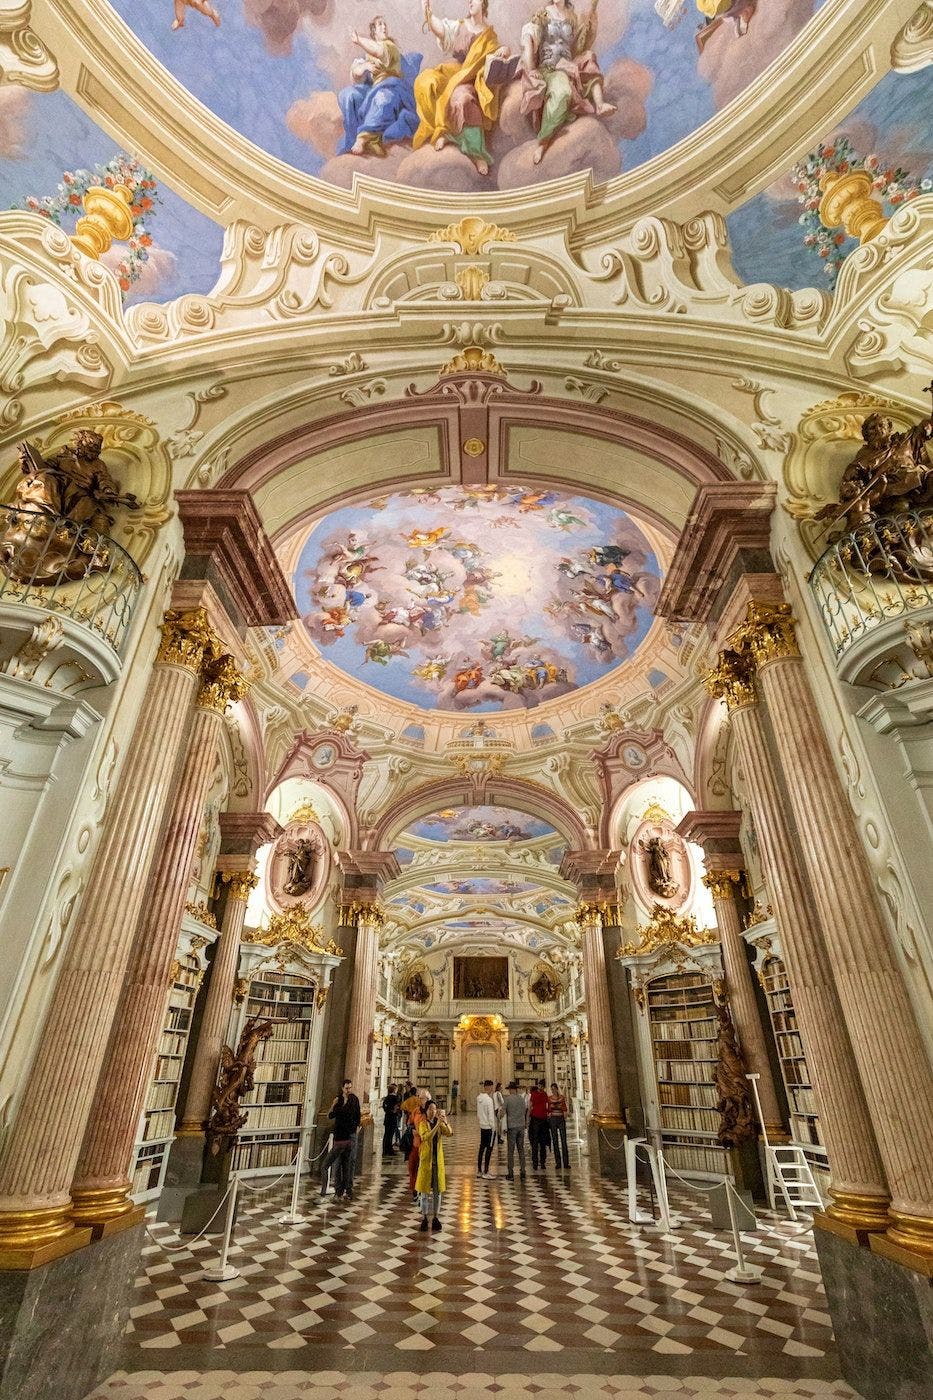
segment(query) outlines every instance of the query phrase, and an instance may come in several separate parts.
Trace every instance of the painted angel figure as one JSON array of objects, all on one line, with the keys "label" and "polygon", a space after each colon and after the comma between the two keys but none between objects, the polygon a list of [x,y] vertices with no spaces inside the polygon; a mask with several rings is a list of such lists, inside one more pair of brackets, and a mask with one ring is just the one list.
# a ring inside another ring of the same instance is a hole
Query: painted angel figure
[{"label": "painted angel figure", "polygon": [[429,0],[424,0],[424,24],[433,33],[448,61],[422,71],[415,80],[414,89],[420,123],[413,139],[414,150],[430,142],[438,151],[451,143],[470,159],[481,175],[488,175],[492,164],[492,157],[486,145],[486,136],[498,119],[500,86],[509,76],[504,72],[500,77],[493,60],[503,60],[499,66],[505,70],[509,50],[500,45],[496,31],[488,21],[489,0],[468,0],[466,16],[457,20],[437,18],[434,14]]},{"label": "painted angel figure", "polygon": [[186,10],[190,8],[212,20],[215,26],[219,27],[221,22],[220,14],[208,0],[173,0],[174,18],[171,27],[174,32],[185,26]]},{"label": "painted angel figure", "polygon": [[338,147],[338,154],[386,156],[386,145],[409,141],[419,125],[412,82],[420,67],[422,55],[418,53],[402,55],[398,45],[389,34],[387,22],[383,16],[377,15],[370,21],[368,37],[352,30],[351,41],[364,52],[351,66],[352,84],[339,92],[338,99],[344,123],[344,137]]},{"label": "painted angel figure", "polygon": [[560,129],[582,115],[606,117],[616,111],[616,106],[606,100],[604,76],[591,46],[596,37],[598,0],[592,0],[587,14],[577,14],[572,0],[552,0],[534,15],[522,29],[523,87],[522,112],[531,117],[538,130],[538,146],[532,160],[538,165]]}]

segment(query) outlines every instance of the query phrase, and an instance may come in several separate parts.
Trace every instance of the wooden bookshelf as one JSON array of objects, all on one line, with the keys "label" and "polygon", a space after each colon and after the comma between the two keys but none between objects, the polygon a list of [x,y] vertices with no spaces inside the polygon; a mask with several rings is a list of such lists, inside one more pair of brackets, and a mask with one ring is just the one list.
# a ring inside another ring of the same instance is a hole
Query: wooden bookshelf
[{"label": "wooden bookshelf", "polygon": [[427,1034],[418,1041],[418,1062],[417,1081],[419,1086],[429,1089],[432,1098],[442,1107],[448,1107],[450,1080],[450,1064],[451,1048],[450,1043],[444,1036],[437,1034]]},{"label": "wooden bookshelf", "polygon": [[390,1081],[402,1085],[409,1081],[411,1074],[411,1066],[413,1039],[411,1028],[407,1026],[397,1026],[392,1046],[392,1056],[390,1066]]},{"label": "wooden bookshelf", "polygon": [[187,1047],[193,1009],[205,968],[202,949],[206,940],[186,938],[183,934],[182,944],[172,968],[171,981],[153,1076],[149,1086],[142,1115],[130,1173],[133,1201],[141,1203],[157,1198],[161,1191],[170,1148],[174,1137],[178,1090]]},{"label": "wooden bookshelf", "polygon": [[811,1077],[790,991],[785,964],[779,956],[766,956],[759,969],[759,978],[765,993],[789,1107],[792,1140],[802,1146],[824,1148]]},{"label": "wooden bookshelf", "polygon": [[261,1174],[284,1169],[296,1156],[304,1118],[315,993],[315,983],[296,974],[265,971],[249,982],[244,1018],[259,1015],[273,1021],[273,1036],[258,1046],[253,1093],[239,1105],[249,1116],[239,1134],[234,1153],[233,1168],[241,1172]]},{"label": "wooden bookshelf", "polygon": [[574,1095],[573,1068],[573,1057],[572,1048],[568,1035],[561,1030],[554,1033],[552,1039],[553,1077],[569,1101]]},{"label": "wooden bookshelf", "polygon": [[512,1042],[513,1056],[513,1076],[518,1082],[520,1089],[527,1091],[531,1089],[536,1081],[544,1082],[546,1075],[545,1047],[543,1037],[529,1032],[517,1034]]},{"label": "wooden bookshelf", "polygon": [[728,1155],[717,1139],[721,1119],[717,1110],[718,1094],[715,1083],[717,1025],[711,982],[701,974],[682,973],[656,978],[647,984],[647,1005],[663,1147],[673,1169],[701,1175],[725,1175],[729,1169]]}]

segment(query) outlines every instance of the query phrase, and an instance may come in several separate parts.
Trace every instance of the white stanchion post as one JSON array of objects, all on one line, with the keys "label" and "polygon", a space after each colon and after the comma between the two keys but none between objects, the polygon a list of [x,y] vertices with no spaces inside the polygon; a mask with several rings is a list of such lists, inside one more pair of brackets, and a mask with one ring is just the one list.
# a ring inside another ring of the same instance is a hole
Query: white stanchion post
[{"label": "white stanchion post", "polygon": [[228,1259],[239,1187],[239,1176],[235,1171],[230,1178],[224,1228],[223,1243],[219,1263],[212,1268],[206,1269],[203,1276],[205,1280],[215,1282],[228,1282],[238,1277],[240,1271],[229,1263]]},{"label": "white stanchion post", "polygon": [[628,1195],[628,1216],[631,1223],[638,1224],[654,1224],[654,1218],[651,1213],[639,1208],[637,1202],[637,1177],[636,1173],[637,1161],[636,1152],[639,1145],[647,1146],[647,1140],[643,1138],[625,1140],[625,1155]]},{"label": "white stanchion post", "polygon": [[727,1180],[726,1185],[726,1193],[737,1263],[736,1267],[726,1273],[725,1277],[733,1281],[748,1284],[754,1284],[760,1282],[763,1271],[762,1267],[746,1264],[742,1249],[739,1230],[733,1202],[734,1191],[731,1185]]},{"label": "white stanchion post", "polygon": [[303,1142],[300,1140],[295,1162],[290,1208],[279,1217],[279,1223],[292,1225],[305,1223],[305,1217],[298,1212],[298,1203],[300,1184],[300,1180],[303,1164]]},{"label": "white stanchion post", "polygon": [[664,1234],[670,1233],[672,1227],[663,1152],[659,1145],[648,1149],[651,1156],[651,1164],[658,1198],[660,1215],[659,1227]]}]

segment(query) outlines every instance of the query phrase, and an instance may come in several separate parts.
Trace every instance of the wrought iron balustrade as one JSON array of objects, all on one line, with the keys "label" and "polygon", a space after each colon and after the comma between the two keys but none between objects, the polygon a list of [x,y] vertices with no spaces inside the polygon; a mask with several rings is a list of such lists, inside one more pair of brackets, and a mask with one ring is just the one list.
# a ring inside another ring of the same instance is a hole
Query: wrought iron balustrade
[{"label": "wrought iron balustrade", "polygon": [[922,608],[933,607],[933,507],[923,507],[876,518],[843,535],[826,548],[811,571],[810,584],[837,660],[842,657],[854,644],[891,619],[908,618]]},{"label": "wrought iron balustrade", "polygon": [[141,572],[126,550],[112,539],[64,517],[56,517],[40,510],[0,505],[0,604],[19,604],[52,612],[62,618],[69,618],[103,637],[117,653],[123,644],[142,582]]}]

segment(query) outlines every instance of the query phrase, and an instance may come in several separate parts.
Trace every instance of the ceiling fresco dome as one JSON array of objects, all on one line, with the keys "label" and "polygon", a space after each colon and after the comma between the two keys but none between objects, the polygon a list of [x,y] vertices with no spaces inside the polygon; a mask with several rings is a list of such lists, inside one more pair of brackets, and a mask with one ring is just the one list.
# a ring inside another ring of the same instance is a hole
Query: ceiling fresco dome
[{"label": "ceiling fresco dome", "polygon": [[534,708],[602,678],[632,656],[649,631],[660,581],[660,564],[642,531],[625,510],[556,490],[495,483],[479,487],[447,487],[415,490],[340,509],[316,524],[301,548],[293,580],[298,609],[308,635],[322,656],[347,674],[405,702],[433,710],[485,712]]},{"label": "ceiling fresco dome", "polygon": [[602,183],[670,149],[723,109],[782,54],[820,7],[822,0],[598,0],[554,0],[539,7],[530,0],[387,0],[379,6],[358,0],[204,0],[175,0],[141,6],[134,0],[113,0],[114,8],[178,81],[213,113],[276,159],[348,190],[358,174],[424,190],[463,193],[518,189],[584,172]]}]

